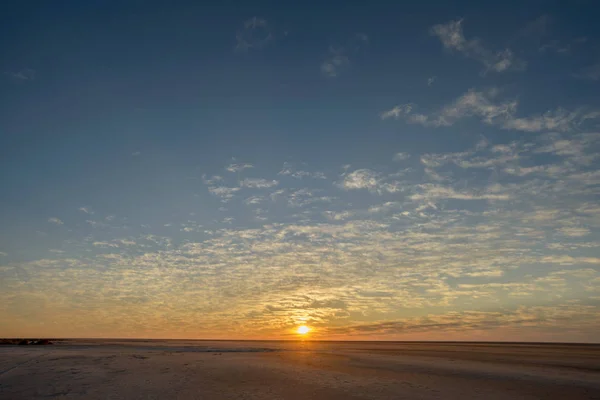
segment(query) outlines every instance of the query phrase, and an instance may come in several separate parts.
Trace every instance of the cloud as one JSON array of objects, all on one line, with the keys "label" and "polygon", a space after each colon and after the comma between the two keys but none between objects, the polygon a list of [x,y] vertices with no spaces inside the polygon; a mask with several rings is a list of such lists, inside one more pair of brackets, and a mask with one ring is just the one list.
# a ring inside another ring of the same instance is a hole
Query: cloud
[{"label": "cloud", "polygon": [[435,82],[437,78],[436,76],[432,76],[427,79],[427,86],[432,86],[434,82]]},{"label": "cloud", "polygon": [[485,124],[497,126],[502,129],[529,132],[552,131],[567,132],[578,128],[588,120],[600,118],[600,112],[580,109],[569,111],[560,107],[555,110],[550,110],[543,113],[525,117],[515,117],[519,101],[515,100],[497,100],[499,90],[493,89],[485,91],[478,91],[471,89],[449,104],[436,111],[427,114],[414,112],[416,105],[412,104],[398,105],[380,114],[382,120],[393,118],[398,119],[404,119],[409,123],[422,125],[426,127],[444,127],[451,126],[462,119],[475,117]]},{"label": "cloud", "polygon": [[344,67],[350,65],[350,56],[355,54],[364,46],[368,44],[368,36],[364,34],[360,33],[354,36],[345,46],[330,46],[328,50],[328,55],[321,65],[320,69],[322,74],[327,77],[334,78],[338,76],[340,70]]},{"label": "cloud", "polygon": [[596,81],[600,79],[600,62],[597,63],[592,65],[584,68],[577,73],[573,75],[578,78]]},{"label": "cloud", "polygon": [[58,218],[54,217],[52,217],[48,219],[48,222],[58,225],[64,225],[64,222]]},{"label": "cloud", "polygon": [[240,186],[248,188],[254,188],[259,189],[266,188],[270,188],[278,185],[280,183],[276,180],[268,180],[261,178],[246,178],[240,182]]},{"label": "cloud", "polygon": [[264,47],[274,39],[269,25],[265,19],[257,17],[253,17],[245,21],[242,29],[238,30],[236,34],[236,43],[235,50],[239,52],[246,52],[252,49],[260,49]]},{"label": "cloud", "polygon": [[379,178],[379,174],[371,170],[367,169],[360,169],[352,172],[346,175],[340,186],[347,190],[362,189],[366,189],[371,191],[375,191],[378,189],[380,182]]},{"label": "cloud", "polygon": [[209,185],[213,185],[224,180],[223,177],[216,175],[209,178],[208,178],[206,174],[203,174],[201,178],[202,178],[203,183]]},{"label": "cloud", "polygon": [[350,61],[343,48],[330,47],[328,56],[325,61],[321,65],[321,71],[325,76],[333,78],[338,76],[338,70],[343,66],[347,65]]},{"label": "cloud", "polygon": [[523,70],[526,66],[525,62],[515,57],[512,51],[508,48],[500,51],[493,52],[483,47],[479,39],[475,38],[469,40],[465,38],[462,27],[463,19],[448,22],[445,24],[440,24],[433,26],[430,30],[431,34],[438,37],[446,49],[461,52],[464,56],[477,60],[485,66],[484,74],[490,71],[497,72],[502,72],[510,70]]},{"label": "cloud", "polygon": [[253,196],[246,198],[244,201],[245,204],[250,205],[254,205],[262,203],[266,200],[265,199],[264,197],[256,196]]},{"label": "cloud", "polygon": [[[104,228],[109,227],[109,225],[103,222],[92,220],[86,220],[85,222],[94,228]],[[143,224],[142,227],[144,226]]]},{"label": "cloud", "polygon": [[[287,202],[290,207],[303,207],[314,204],[319,203],[330,203],[335,199],[331,196],[322,196],[317,193],[322,193],[322,190],[316,190],[307,188],[303,188],[290,192],[287,196]],[[283,193],[282,191],[278,191],[270,195],[272,199],[277,199],[278,196],[274,196],[275,193]]]},{"label": "cloud", "polygon": [[254,168],[255,167],[251,164],[245,163],[238,164],[236,163],[233,163],[226,167],[226,170],[233,173],[242,171],[246,169]]},{"label": "cloud", "polygon": [[399,105],[395,106],[391,109],[380,114],[381,119],[385,120],[386,119],[393,118],[397,119],[401,117],[409,115],[412,111],[414,106],[413,104],[405,104],[403,105]]},{"label": "cloud", "polygon": [[311,172],[303,170],[299,170],[295,168],[289,163],[285,162],[282,168],[277,175],[290,176],[297,179],[301,179],[307,177],[318,179],[327,179],[326,175],[322,172]]},{"label": "cloud", "polygon": [[557,131],[564,132],[572,130],[578,126],[579,124],[587,119],[598,118],[592,113],[584,113],[582,110],[568,111],[562,108],[554,110],[548,111],[542,114],[521,118],[509,118],[501,125],[505,129],[511,129],[528,132],[553,131]]},{"label": "cloud", "polygon": [[96,241],[92,243],[93,246],[98,247],[119,247],[118,244],[106,242],[98,241]]},{"label": "cloud", "polygon": [[426,200],[428,201],[440,199],[474,200],[510,200],[510,195],[506,193],[493,193],[488,190],[478,191],[457,191],[453,188],[432,184],[423,184],[418,187],[419,192],[410,196],[410,199],[415,200]]},{"label": "cloud", "polygon": [[5,72],[5,74],[9,76],[12,79],[18,81],[29,81],[34,80],[36,76],[36,72],[32,69],[24,69],[19,71],[13,72]]},{"label": "cloud", "polygon": [[415,104],[408,104],[396,106],[390,110],[384,112],[380,114],[381,119],[396,118],[394,119],[404,118],[410,123],[418,124],[429,127],[435,127],[450,126],[461,119],[469,117],[478,117],[484,122],[488,124],[496,124],[500,121],[507,119],[515,111],[518,104],[516,100],[501,102],[493,102],[498,91],[490,90],[486,92],[479,92],[471,89],[452,103],[429,115],[412,112],[415,108]]},{"label": "cloud", "polygon": [[[554,306],[521,306],[515,309],[502,309],[498,311],[453,311],[441,314],[428,314],[424,316],[406,318],[394,321],[369,322],[360,324],[328,329],[327,334],[332,335],[338,334],[349,335],[367,335],[371,337],[401,335],[409,335],[414,332],[419,333],[443,332],[444,335],[451,335],[455,332],[468,331],[486,331],[495,330],[506,327],[514,330],[520,328],[524,331],[531,329],[536,333],[533,337],[539,337],[544,331],[565,331],[585,327],[592,329],[598,326],[598,322],[591,322],[599,315],[600,311],[597,306],[586,306],[574,304]],[[544,326],[544,330],[534,329]]]},{"label": "cloud", "polygon": [[[335,182],[309,178],[300,172],[314,173],[310,166],[276,168],[268,177],[280,171],[281,185],[259,190],[239,186],[243,181],[259,187],[272,180],[231,175],[202,177],[209,193],[198,193],[202,210],[178,205],[172,212],[152,216],[152,224],[120,216],[96,219],[111,225],[109,230],[73,225],[65,241],[52,243],[46,254],[29,261],[0,263],[0,314],[9,310],[27,317],[12,324],[24,330],[28,320],[42,321],[50,336],[66,336],[69,332],[84,336],[137,336],[142,325],[156,336],[213,337],[220,335],[281,338],[300,320],[326,335],[367,336],[390,339],[431,337],[441,330],[459,340],[473,339],[473,329],[500,338],[505,327],[522,336],[530,328],[542,333],[556,330],[558,338],[591,337],[598,331],[599,309],[584,307],[600,298],[598,265],[600,208],[597,204],[599,134],[592,132],[555,132],[542,134],[474,137],[472,143],[456,142],[452,150],[423,153],[403,142],[396,150],[410,167],[401,169],[389,159],[366,165],[340,168],[338,162],[322,173],[339,176]],[[169,308],[169,320],[164,320],[164,306]],[[127,221],[127,227],[118,227],[116,221]],[[404,318],[407,309],[414,318]],[[519,303],[536,307],[518,308]]]},{"label": "cloud", "polygon": [[399,152],[395,154],[393,158],[393,161],[398,161],[396,162],[408,160],[410,158],[410,154],[405,152]]},{"label": "cloud", "polygon": [[343,179],[338,185],[341,188],[345,190],[352,190],[365,189],[371,192],[380,193],[388,192],[392,193],[402,191],[397,182],[388,183],[384,181],[379,173],[369,169],[359,169],[345,175]]},{"label": "cloud", "polygon": [[91,209],[90,207],[80,207],[78,210],[87,214],[94,214],[94,213]]},{"label": "cloud", "polygon": [[567,54],[570,52],[571,46],[567,44],[564,44],[557,40],[553,40],[547,43],[546,43],[539,47],[539,52],[542,53],[553,52],[559,54]]},{"label": "cloud", "polygon": [[132,153],[132,156],[136,157],[141,155],[141,152],[140,151],[136,151]]},{"label": "cloud", "polygon": [[4,256],[2,257],[9,255],[5,252],[0,251],[0,256]]},{"label": "cloud", "polygon": [[223,202],[227,202],[233,198],[236,192],[240,190],[240,188],[238,187],[232,187],[221,186],[217,187],[209,187],[208,190],[212,195],[216,196],[221,198]]}]

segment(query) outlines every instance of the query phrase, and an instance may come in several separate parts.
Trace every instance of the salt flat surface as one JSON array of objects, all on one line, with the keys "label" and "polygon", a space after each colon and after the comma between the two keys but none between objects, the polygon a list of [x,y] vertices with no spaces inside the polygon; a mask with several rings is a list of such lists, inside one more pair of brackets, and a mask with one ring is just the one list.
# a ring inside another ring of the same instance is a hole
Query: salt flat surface
[{"label": "salt flat surface", "polygon": [[48,346],[0,346],[0,399],[286,399],[466,399],[471,398],[494,399],[600,399],[600,345],[435,343],[346,342],[209,341],[118,340],[71,340]]}]

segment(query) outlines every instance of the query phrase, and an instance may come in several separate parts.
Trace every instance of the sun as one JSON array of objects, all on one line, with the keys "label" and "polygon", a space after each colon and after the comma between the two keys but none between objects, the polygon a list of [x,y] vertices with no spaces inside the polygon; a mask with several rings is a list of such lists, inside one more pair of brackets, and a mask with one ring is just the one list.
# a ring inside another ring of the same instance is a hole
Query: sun
[{"label": "sun", "polygon": [[297,333],[303,335],[307,334],[310,330],[310,328],[304,325],[297,327]]}]

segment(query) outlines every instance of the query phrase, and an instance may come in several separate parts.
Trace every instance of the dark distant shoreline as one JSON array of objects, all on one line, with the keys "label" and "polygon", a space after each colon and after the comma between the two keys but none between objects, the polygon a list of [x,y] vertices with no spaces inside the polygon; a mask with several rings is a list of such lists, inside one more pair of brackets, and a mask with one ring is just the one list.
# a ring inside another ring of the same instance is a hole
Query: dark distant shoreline
[{"label": "dark distant shoreline", "polygon": [[[381,340],[336,340],[314,339],[196,339],[144,338],[68,338],[0,338],[0,345],[17,345],[19,342],[28,341],[28,345],[51,344],[70,341],[77,342],[90,341],[109,342],[113,341],[128,342],[159,342],[163,341],[178,342],[274,342],[278,343],[295,342],[330,343],[370,343],[393,344],[433,344],[466,345],[474,346],[479,345],[548,345],[575,346],[588,345],[595,346],[600,345],[600,342],[543,342],[525,341],[521,342],[513,341],[425,341]],[[36,342],[48,341],[50,343],[38,343]]]},{"label": "dark distant shoreline", "polygon": [[62,339],[55,339],[33,338],[0,338],[0,345],[51,345],[58,341]]}]

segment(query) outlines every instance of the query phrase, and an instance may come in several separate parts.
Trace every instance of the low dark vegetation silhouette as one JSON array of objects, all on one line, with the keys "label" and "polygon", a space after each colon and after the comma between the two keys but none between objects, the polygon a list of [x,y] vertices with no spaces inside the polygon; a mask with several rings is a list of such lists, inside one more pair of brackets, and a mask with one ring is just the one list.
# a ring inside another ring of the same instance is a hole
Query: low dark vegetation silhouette
[{"label": "low dark vegetation silhouette", "polygon": [[54,343],[51,340],[47,339],[28,339],[15,338],[11,339],[0,339],[0,345],[50,345]]}]

